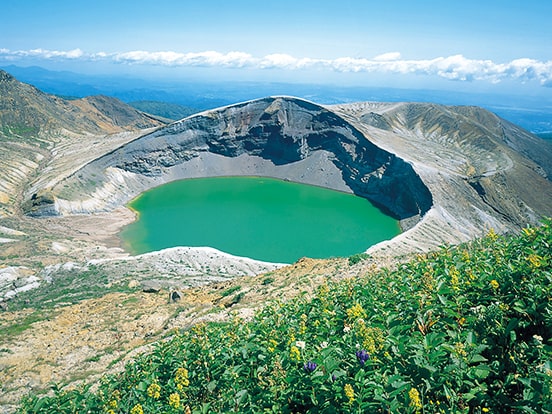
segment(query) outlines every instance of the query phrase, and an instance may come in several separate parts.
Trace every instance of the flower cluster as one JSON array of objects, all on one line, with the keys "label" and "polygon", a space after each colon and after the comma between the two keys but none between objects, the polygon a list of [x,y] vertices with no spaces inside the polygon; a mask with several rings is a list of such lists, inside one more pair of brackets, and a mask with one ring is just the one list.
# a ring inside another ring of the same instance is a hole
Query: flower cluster
[{"label": "flower cluster", "polygon": [[187,369],[183,367],[181,367],[176,370],[175,377],[175,382],[176,386],[179,391],[182,391],[184,388],[189,386],[189,379],[188,374],[189,374]]},{"label": "flower cluster", "polygon": [[311,361],[308,361],[308,362],[304,364],[304,369],[307,373],[311,373],[315,371],[317,367],[317,364]]},{"label": "flower cluster", "polygon": [[348,400],[348,403],[351,404],[354,402],[355,398],[355,393],[353,387],[350,385],[352,384],[346,383],[344,387],[344,393]]},{"label": "flower cluster", "polygon": [[130,414],[144,414],[144,412],[141,404],[137,404],[130,410]]},{"label": "flower cluster", "polygon": [[361,365],[364,365],[370,358],[370,354],[365,350],[363,349],[356,352],[356,356]]},{"label": "flower cluster", "polygon": [[411,388],[408,393],[408,394],[410,401],[410,406],[414,408],[417,411],[421,409],[423,407],[422,404],[418,390],[415,388]]},{"label": "flower cluster", "polygon": [[180,395],[177,393],[171,393],[169,396],[169,406],[170,406],[175,409],[181,408],[180,407]]},{"label": "flower cluster", "polygon": [[160,397],[161,386],[157,383],[152,383],[147,389],[147,395],[152,398],[157,399],[161,398]]},{"label": "flower cluster", "polygon": [[351,320],[355,320],[357,319],[366,317],[366,313],[361,304],[357,302],[351,307],[346,311],[347,315]]},{"label": "flower cluster", "polygon": [[293,361],[300,361],[301,357],[301,354],[297,346],[293,345],[290,349],[290,359]]}]

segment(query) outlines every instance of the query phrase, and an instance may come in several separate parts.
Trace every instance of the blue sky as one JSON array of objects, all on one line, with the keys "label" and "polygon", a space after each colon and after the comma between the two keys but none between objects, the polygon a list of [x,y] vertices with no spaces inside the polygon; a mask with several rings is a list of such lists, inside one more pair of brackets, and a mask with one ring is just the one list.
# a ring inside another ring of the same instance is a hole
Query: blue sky
[{"label": "blue sky", "polygon": [[236,0],[231,1],[123,0],[32,0],[3,0],[0,18],[0,65],[38,66],[89,73],[127,73],[141,76],[241,80],[271,80],[293,82],[315,82],[336,84],[467,90],[498,90],[552,96],[552,2],[540,0],[510,1],[481,0],[456,2],[427,0],[351,1],[293,0],[264,1]]}]

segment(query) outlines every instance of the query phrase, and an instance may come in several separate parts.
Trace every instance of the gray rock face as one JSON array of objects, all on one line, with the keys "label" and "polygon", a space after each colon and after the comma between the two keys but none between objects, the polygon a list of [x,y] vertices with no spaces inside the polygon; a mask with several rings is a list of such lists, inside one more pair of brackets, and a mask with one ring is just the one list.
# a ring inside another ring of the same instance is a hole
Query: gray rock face
[{"label": "gray rock face", "polygon": [[146,189],[177,179],[211,176],[238,175],[269,176],[351,192],[367,198],[400,220],[405,232],[390,242],[377,246],[379,250],[393,249],[395,254],[434,248],[447,242],[456,243],[480,236],[492,228],[500,232],[515,230],[524,225],[538,222],[543,215],[551,215],[552,184],[548,178],[552,163],[552,150],[530,134],[480,108],[443,106],[428,104],[400,104],[363,103],[325,107],[296,98],[270,97],[205,112],[179,121],[128,143],[93,161],[33,200],[28,210],[38,215],[85,213],[110,210],[123,205]]},{"label": "gray rock face", "polygon": [[[267,98],[201,114],[185,119],[132,142],[93,162],[62,184],[72,188],[76,186],[87,187],[86,178],[111,168],[136,177],[141,177],[145,183],[165,181],[167,177],[187,178],[191,175],[175,172],[191,161],[209,154],[236,160],[235,165],[227,164],[227,168],[218,175],[242,175],[247,174],[266,175],[353,192],[370,200],[400,219],[420,217],[432,207],[431,193],[407,162],[373,144],[349,123],[334,113],[320,106],[301,100],[289,98]],[[251,171],[246,167],[245,157],[260,160],[261,167]],[[310,173],[304,173],[315,159],[325,165]],[[328,181],[324,169],[340,171],[340,175]],[[300,176],[289,167],[303,162],[305,166]],[[52,209],[39,210],[48,214]],[[82,191],[71,194],[83,196]],[[319,161],[322,153],[325,161]],[[129,196],[137,195],[134,190]]]},{"label": "gray rock face", "polygon": [[[280,166],[296,163],[309,157],[318,150],[326,152],[337,169],[341,171],[343,180],[351,191],[380,205],[401,219],[424,214],[431,206],[431,194],[409,164],[392,154],[379,148],[366,139],[360,132],[334,113],[308,102],[295,99],[267,98],[184,120],[116,151],[112,156],[114,167],[142,175],[163,175],[166,169],[185,162],[205,152],[232,158],[245,154],[262,158]],[[142,147],[147,141],[147,148]]]}]

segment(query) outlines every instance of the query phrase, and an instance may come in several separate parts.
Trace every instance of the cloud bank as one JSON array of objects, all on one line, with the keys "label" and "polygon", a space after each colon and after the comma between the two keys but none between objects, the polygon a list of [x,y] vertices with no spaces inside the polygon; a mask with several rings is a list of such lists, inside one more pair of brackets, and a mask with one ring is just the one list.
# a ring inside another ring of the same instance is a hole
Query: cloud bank
[{"label": "cloud bank", "polygon": [[506,80],[515,80],[523,82],[537,81],[543,86],[552,87],[552,61],[542,61],[526,58],[517,59],[504,63],[500,63],[489,60],[470,59],[460,55],[417,60],[403,59],[399,52],[390,52],[371,58],[342,57],[333,59],[307,58],[299,58],[286,54],[271,54],[261,57],[238,51],[225,53],[213,51],[183,53],[171,51],[133,51],[113,53],[86,53],[79,49],[61,51],[40,49],[26,50],[0,49],[0,61],[15,61],[25,59],[46,60],[101,61],[132,65],[154,65],[176,67],[202,67],[299,70],[317,69],[337,72],[407,74],[429,75],[456,81],[473,81],[482,80],[496,83]]}]

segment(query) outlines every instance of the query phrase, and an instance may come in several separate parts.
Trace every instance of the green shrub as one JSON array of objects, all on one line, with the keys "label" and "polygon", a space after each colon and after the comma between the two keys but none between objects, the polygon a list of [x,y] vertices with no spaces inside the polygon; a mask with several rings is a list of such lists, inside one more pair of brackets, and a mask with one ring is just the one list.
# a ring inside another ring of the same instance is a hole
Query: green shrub
[{"label": "green shrub", "polygon": [[370,258],[370,255],[366,253],[358,253],[360,254],[356,254],[349,257],[348,260],[349,265],[352,266],[358,263],[363,260]]},{"label": "green shrub", "polygon": [[241,286],[237,285],[224,290],[225,291],[221,292],[221,296],[224,297],[228,296],[235,292],[239,291],[241,288]]},{"label": "green shrub", "polygon": [[491,232],[488,237],[467,245],[443,248],[439,252],[421,255],[392,272],[384,271],[363,278],[349,279],[321,285],[311,299],[300,298],[284,303],[268,303],[249,323],[237,318],[227,323],[199,324],[158,345],[152,353],[139,357],[120,374],[104,377],[98,390],[56,391],[55,396],[45,398],[29,397],[22,402],[19,412],[69,413],[78,412],[129,413],[217,412],[264,413],[485,413],[545,413],[552,411],[552,236],[551,221],[546,221],[541,227],[525,229],[518,237],[502,238]]}]

